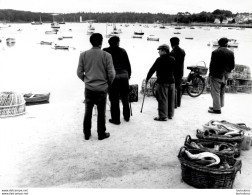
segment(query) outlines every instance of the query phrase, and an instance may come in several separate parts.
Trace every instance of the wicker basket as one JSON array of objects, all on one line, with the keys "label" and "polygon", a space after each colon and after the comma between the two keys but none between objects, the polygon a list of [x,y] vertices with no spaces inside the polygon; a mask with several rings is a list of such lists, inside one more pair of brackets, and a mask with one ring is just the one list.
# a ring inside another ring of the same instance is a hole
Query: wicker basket
[{"label": "wicker basket", "polygon": [[202,151],[190,149],[183,147],[179,150],[178,158],[181,164],[182,176],[183,181],[184,181],[188,184],[197,188],[207,189],[231,189],[233,185],[235,178],[237,172],[242,170],[241,169],[242,164],[240,160],[237,160],[232,157],[228,157],[224,155],[218,155],[221,161],[220,164],[221,167],[226,162],[229,164],[230,168],[210,167],[200,165],[190,160],[187,156],[183,150],[186,149],[191,153],[193,154],[197,154],[201,152]]},{"label": "wicker basket", "polygon": [[[197,73],[201,75],[206,75],[208,70],[207,66],[206,68],[206,63],[203,61],[201,61],[196,64],[197,65],[192,66],[188,66],[187,69],[191,69],[190,70],[195,72],[196,73]],[[203,63],[203,65],[199,65],[201,64]]]},{"label": "wicker basket", "polygon": [[[227,143],[223,142],[219,142],[207,140],[199,139],[192,139],[190,135],[187,135],[185,139],[184,146],[185,146],[190,149],[198,149],[202,151],[212,152],[213,153],[217,154],[230,156],[235,157],[240,155],[239,153],[239,149],[237,148],[235,144]],[[196,148],[193,144],[193,142],[198,145],[204,146],[200,148]],[[218,150],[218,148],[224,147],[223,146],[228,149]]]},{"label": "wicker basket", "polygon": [[211,135],[207,135],[206,137],[205,132],[201,131],[198,128],[196,131],[196,136],[197,138],[207,140],[220,142],[224,142],[234,144],[237,149],[236,154],[235,152],[235,157],[239,157],[241,152],[241,145],[243,138],[244,140],[244,135],[242,134],[241,136],[229,137],[222,135],[217,135],[215,134]]},{"label": "wicker basket", "polygon": [[0,118],[3,118],[13,116],[17,116],[25,113],[25,101],[23,95],[21,94],[16,93],[12,92],[1,92],[0,95]]}]

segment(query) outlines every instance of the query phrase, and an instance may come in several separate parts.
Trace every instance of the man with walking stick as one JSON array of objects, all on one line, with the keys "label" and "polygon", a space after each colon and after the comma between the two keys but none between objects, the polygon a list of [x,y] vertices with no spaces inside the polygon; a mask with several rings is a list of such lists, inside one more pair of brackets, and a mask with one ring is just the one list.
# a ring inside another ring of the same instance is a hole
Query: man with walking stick
[{"label": "man with walking stick", "polygon": [[156,72],[157,80],[156,94],[156,98],[158,102],[158,117],[155,117],[154,120],[159,121],[167,121],[168,117],[171,120],[174,114],[175,94],[175,81],[174,77],[175,61],[174,57],[170,56],[170,52],[169,47],[167,44],[161,44],[157,49],[159,52],[160,57],[158,57],[149,71],[146,78],[146,84],[152,75]]}]

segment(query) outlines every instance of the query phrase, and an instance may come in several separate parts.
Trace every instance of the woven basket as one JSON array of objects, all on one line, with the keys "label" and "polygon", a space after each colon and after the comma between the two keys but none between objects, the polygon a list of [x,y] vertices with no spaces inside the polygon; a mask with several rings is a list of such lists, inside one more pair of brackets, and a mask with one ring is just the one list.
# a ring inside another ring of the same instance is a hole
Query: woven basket
[{"label": "woven basket", "polygon": [[229,137],[228,137],[224,135],[218,135],[212,134],[214,135],[207,135],[206,137],[205,132],[203,132],[198,129],[196,131],[196,136],[197,138],[211,141],[223,142],[230,143],[236,146],[237,150],[236,149],[235,157],[239,157],[241,152],[241,144],[244,138],[244,134],[241,134],[241,136]]},{"label": "woven basket", "polygon": [[183,148],[187,149],[190,153],[195,154],[202,152],[202,151],[190,149],[183,147],[179,150],[178,158],[181,164],[182,176],[183,181],[184,181],[188,184],[197,188],[206,189],[206,188],[210,189],[231,189],[233,185],[235,178],[237,172],[242,170],[241,169],[242,164],[240,160],[237,160],[232,157],[228,157],[224,155],[218,155],[221,161],[220,163],[221,167],[225,161],[226,162],[230,165],[230,168],[208,167],[201,165],[197,164],[189,159],[188,158],[184,151],[183,153]]},{"label": "woven basket", "polygon": [[[213,141],[201,139],[192,139],[190,135],[187,135],[185,139],[184,146],[185,146],[190,149],[198,149],[202,151],[202,152],[204,151],[211,152],[215,154],[225,155],[229,156],[236,157],[240,155],[239,153],[239,149],[236,147],[237,145],[229,143]],[[214,148],[216,147],[222,147],[220,146],[224,146],[228,148],[230,150],[218,150]],[[194,143],[199,144],[203,146],[202,148],[195,148],[192,143]]]},{"label": "woven basket", "polygon": [[3,118],[13,116],[17,116],[25,113],[25,102],[24,97],[20,94],[12,92],[1,92],[0,95],[0,118]]}]

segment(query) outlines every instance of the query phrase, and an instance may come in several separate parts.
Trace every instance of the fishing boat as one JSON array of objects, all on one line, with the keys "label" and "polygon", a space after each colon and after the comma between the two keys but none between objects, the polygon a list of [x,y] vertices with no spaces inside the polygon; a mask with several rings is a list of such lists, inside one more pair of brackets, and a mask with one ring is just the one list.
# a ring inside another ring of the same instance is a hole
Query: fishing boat
[{"label": "fishing boat", "polygon": [[42,25],[43,23],[41,19],[41,18],[40,16],[40,21],[38,22],[32,21],[31,24],[34,25]]},{"label": "fishing boat", "polygon": [[65,50],[69,50],[69,46],[65,46],[57,45],[55,44],[53,48],[53,49],[57,50],[55,49]]},{"label": "fishing boat", "polygon": [[60,27],[59,23],[54,21],[54,22],[51,23],[51,28],[55,29],[59,29]]},{"label": "fishing boat", "polygon": [[15,38],[7,38],[6,41],[6,43],[15,43],[16,42]]},{"label": "fishing boat", "polygon": [[58,30],[55,29],[51,31],[45,31],[45,34],[57,34]]},{"label": "fishing boat", "polygon": [[65,24],[64,17],[61,23],[60,21],[59,24]]},{"label": "fishing boat", "polygon": [[95,33],[95,27],[92,26],[92,22],[91,24],[90,22],[87,30],[87,34],[90,35],[94,33]]},{"label": "fishing boat", "polygon": [[193,40],[193,37],[185,37],[185,39],[192,40]]},{"label": "fishing boat", "polygon": [[40,44],[43,45],[52,45],[52,42],[41,41]]},{"label": "fishing boat", "polygon": [[141,29],[140,31],[134,31],[134,35],[144,35],[144,33]]},{"label": "fishing boat", "polygon": [[10,47],[14,46],[16,43],[16,42],[15,38],[7,38],[6,41],[6,45]]},{"label": "fishing boat", "polygon": [[159,38],[154,35],[149,35],[147,38],[148,41],[159,41]]},{"label": "fishing boat", "polygon": [[[237,48],[239,44],[236,39],[228,39],[228,47],[233,47]],[[212,44],[214,46],[219,46],[218,41],[217,39],[217,41],[213,41]]]},{"label": "fishing boat", "polygon": [[50,93],[40,94],[26,93],[28,94],[24,94],[23,96],[26,103],[26,105],[33,105],[38,104],[49,103]]},{"label": "fishing boat", "polygon": [[174,32],[174,34],[182,34],[179,32]]},{"label": "fishing boat", "polygon": [[133,35],[132,38],[142,38],[144,36],[142,35]]}]

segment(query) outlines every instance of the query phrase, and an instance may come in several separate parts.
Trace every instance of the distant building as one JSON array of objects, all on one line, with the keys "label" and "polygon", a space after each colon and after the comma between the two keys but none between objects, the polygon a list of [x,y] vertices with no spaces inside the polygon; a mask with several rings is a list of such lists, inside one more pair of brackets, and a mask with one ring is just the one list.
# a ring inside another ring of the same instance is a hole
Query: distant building
[{"label": "distant building", "polygon": [[251,23],[252,21],[252,14],[238,14],[235,18],[235,22],[239,24],[247,23]]},{"label": "distant building", "polygon": [[214,21],[215,24],[220,24],[220,21],[217,17]]},{"label": "distant building", "polygon": [[228,24],[228,20],[227,19],[223,19],[222,22],[222,24]]}]

